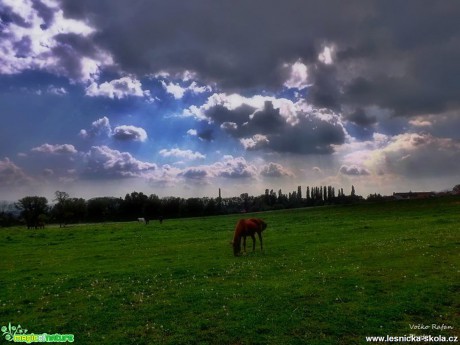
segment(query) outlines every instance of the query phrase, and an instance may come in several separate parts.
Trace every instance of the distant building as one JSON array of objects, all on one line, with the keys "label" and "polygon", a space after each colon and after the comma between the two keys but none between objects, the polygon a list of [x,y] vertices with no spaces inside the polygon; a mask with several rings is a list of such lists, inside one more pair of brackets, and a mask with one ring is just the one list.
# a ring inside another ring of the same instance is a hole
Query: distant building
[{"label": "distant building", "polygon": [[435,192],[415,192],[409,191],[411,192],[393,193],[393,198],[398,200],[417,199],[424,199],[428,198],[433,197],[435,196]]}]

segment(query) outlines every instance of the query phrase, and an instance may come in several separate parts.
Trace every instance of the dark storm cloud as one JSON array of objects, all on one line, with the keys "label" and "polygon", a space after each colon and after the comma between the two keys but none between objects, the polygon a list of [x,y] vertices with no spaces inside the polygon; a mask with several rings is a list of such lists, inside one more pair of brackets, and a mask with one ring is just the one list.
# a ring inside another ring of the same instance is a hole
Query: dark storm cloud
[{"label": "dark storm cloud", "polygon": [[23,37],[22,39],[14,43],[13,46],[16,52],[16,56],[20,58],[24,58],[28,56],[28,55],[31,51],[31,46],[32,42],[30,37]]},{"label": "dark storm cloud", "polygon": [[[395,110],[395,115],[409,115],[430,112],[439,112],[459,105],[460,79],[452,77],[459,74],[460,44],[459,26],[460,4],[456,1],[354,1],[345,3],[335,0],[318,2],[294,0],[282,2],[272,0],[238,1],[220,1],[202,0],[190,2],[178,1],[134,1],[128,6],[122,0],[100,1],[83,0],[62,2],[66,16],[88,20],[99,31],[94,37],[96,44],[110,51],[122,69],[140,75],[166,70],[173,71],[194,70],[204,79],[216,82],[227,91],[253,90],[257,87],[279,88],[287,78],[285,65],[300,60],[308,66],[309,80],[313,84],[307,98],[315,105],[336,110],[346,103],[357,108],[374,105]],[[334,62],[328,65],[318,62],[318,57],[325,45],[335,48]]]},{"label": "dark storm cloud", "polygon": [[[232,110],[220,105],[213,106],[205,110],[203,115],[213,122],[219,124],[220,128],[233,137],[238,138],[246,150],[265,150],[284,153],[307,154],[312,153],[327,154],[333,152],[333,145],[344,144],[346,137],[346,133],[337,115],[331,112],[312,111],[310,112],[298,110],[290,120],[281,114],[280,108],[275,108],[272,101],[266,100],[260,110],[254,111],[254,108],[244,103]],[[251,101],[246,99],[247,103]],[[231,120],[223,122],[223,120]]]},{"label": "dark storm cloud", "polygon": [[72,50],[79,55],[87,56],[92,58],[96,58],[98,53],[97,47],[89,40],[85,37],[74,33],[69,33],[65,34],[59,34],[53,37],[60,46],[72,47]]},{"label": "dark storm cloud", "polygon": [[377,118],[375,116],[367,114],[364,109],[360,108],[359,108],[354,111],[354,112],[345,115],[345,118],[350,121],[357,125],[364,127],[367,127],[376,123],[377,122]]},{"label": "dark storm cloud", "polygon": [[257,111],[253,113],[250,119],[246,124],[242,126],[243,130],[249,132],[249,134],[254,134],[258,131],[265,134],[271,134],[279,132],[282,127],[287,123],[282,117],[279,109],[275,109],[271,101],[266,101],[262,110]]},{"label": "dark storm cloud", "polygon": [[[196,71],[203,81],[216,82],[224,91],[253,92],[259,88],[277,90],[288,78],[286,65],[301,61],[308,67],[308,78],[312,85],[307,97],[314,105],[339,110],[345,105],[356,109],[374,105],[393,110],[395,115],[400,116],[442,112],[459,107],[460,79],[454,77],[460,73],[460,35],[460,4],[455,0],[437,1],[350,1],[345,4],[340,0],[316,1],[292,0],[285,2],[271,0],[235,1],[200,0],[187,2],[176,0],[131,1],[129,5],[123,0],[82,1],[61,1],[65,16],[82,20],[96,29],[96,33],[83,39],[69,36],[59,38],[59,46],[52,51],[72,78],[81,80],[81,56],[95,56],[101,49],[110,53],[122,71],[142,76],[163,71],[178,72],[189,70]],[[47,26],[53,19],[53,12],[39,1],[33,5]],[[4,7],[2,17],[4,23],[14,21],[23,26],[29,24]],[[318,62],[318,56],[326,46],[335,48],[331,63]]]},{"label": "dark storm cloud", "polygon": [[198,131],[197,135],[200,139],[205,141],[209,141],[209,142],[214,140],[214,136],[213,131],[212,129],[204,129],[199,131]]},{"label": "dark storm cloud", "polygon": [[310,69],[309,75],[312,86],[309,91],[308,96],[308,100],[319,107],[324,107],[336,110],[340,110],[340,86],[339,81],[337,78],[337,73],[336,66],[329,64],[319,63]]},{"label": "dark storm cloud", "polygon": [[214,122],[220,124],[222,129],[226,131],[235,137],[240,138],[260,133],[267,134],[272,134],[280,131],[284,126],[286,121],[281,117],[279,109],[274,108],[271,101],[266,101],[263,109],[259,110],[246,104],[244,104],[232,110],[220,105],[217,105],[211,108],[206,112],[206,116]]},{"label": "dark storm cloud", "polygon": [[[12,8],[6,5],[0,3],[0,28],[2,28],[7,25],[10,24],[14,24],[20,27],[26,28],[30,28],[31,24],[26,21],[26,19],[21,16],[13,11]],[[4,35],[3,31],[2,33],[2,37]]]},{"label": "dark storm cloud", "polygon": [[295,126],[286,125],[280,133],[268,137],[269,141],[269,147],[275,151],[300,154],[309,154],[313,153],[322,154],[329,154],[333,152],[333,146],[345,143],[345,133],[343,127],[320,119],[307,117],[307,118],[300,120],[299,124]]},{"label": "dark storm cloud", "polygon": [[248,121],[250,113],[251,115],[257,109],[247,104],[242,104],[242,105],[232,110],[228,109],[223,105],[217,105],[211,108],[207,111],[206,116],[215,122],[220,123],[232,122],[238,125],[242,125],[244,123]]},{"label": "dark storm cloud", "polygon": [[32,2],[32,4],[33,8],[37,11],[38,15],[42,18],[43,22],[43,24],[41,24],[41,28],[44,29],[48,28],[52,23],[54,21],[55,11],[55,10],[45,5],[42,1],[36,0]]},{"label": "dark storm cloud", "polygon": [[196,71],[205,79],[216,81],[225,88],[277,87],[283,84],[286,77],[283,63],[293,63],[300,58],[305,62],[315,62],[325,40],[342,34],[342,26],[353,27],[352,23],[360,22],[368,11],[366,3],[352,2],[345,6],[339,1],[330,1],[325,5],[297,0],[282,3],[278,1],[216,1],[206,0],[187,2],[176,0],[166,2],[157,0],[148,2],[136,0],[127,7],[124,1],[95,1],[62,2],[66,15],[81,19],[90,19],[92,24],[99,30],[96,36],[97,42],[112,52],[117,62],[127,71],[137,73],[150,73],[162,70],[179,70],[188,69]]},{"label": "dark storm cloud", "polygon": [[342,165],[339,171],[341,174],[353,176],[370,175],[370,173],[367,169],[354,165],[349,166],[345,165]]}]

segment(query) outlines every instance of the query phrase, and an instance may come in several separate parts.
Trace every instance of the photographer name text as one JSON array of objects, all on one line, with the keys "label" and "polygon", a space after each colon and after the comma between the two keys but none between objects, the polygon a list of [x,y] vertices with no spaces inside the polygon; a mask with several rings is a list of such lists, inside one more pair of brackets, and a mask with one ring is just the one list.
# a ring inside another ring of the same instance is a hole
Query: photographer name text
[{"label": "photographer name text", "polygon": [[437,330],[451,330],[455,327],[449,325],[441,324],[442,325],[436,324],[427,325],[421,324],[410,324],[410,329],[417,330],[415,329],[424,330],[430,329]]}]

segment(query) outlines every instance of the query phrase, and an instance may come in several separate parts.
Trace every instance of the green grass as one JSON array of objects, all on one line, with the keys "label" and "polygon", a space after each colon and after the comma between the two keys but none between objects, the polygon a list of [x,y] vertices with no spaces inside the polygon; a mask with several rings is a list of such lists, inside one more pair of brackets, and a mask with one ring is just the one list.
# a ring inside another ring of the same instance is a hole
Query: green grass
[{"label": "green grass", "polygon": [[[49,226],[46,230],[4,229],[0,230],[0,325],[19,324],[30,333],[73,333],[77,344],[362,344],[368,335],[441,334],[447,336],[460,335],[460,308],[459,249],[460,199],[445,198],[431,200],[394,202],[278,211],[256,214],[269,224],[264,236],[265,252],[261,253],[258,241],[255,253],[234,258],[230,244],[235,224],[240,215],[176,220],[167,220],[162,224],[114,223],[71,226],[63,229]],[[411,330],[410,324],[451,325],[453,330]],[[8,343],[2,336],[0,344]],[[248,249],[253,246],[249,238]]]}]

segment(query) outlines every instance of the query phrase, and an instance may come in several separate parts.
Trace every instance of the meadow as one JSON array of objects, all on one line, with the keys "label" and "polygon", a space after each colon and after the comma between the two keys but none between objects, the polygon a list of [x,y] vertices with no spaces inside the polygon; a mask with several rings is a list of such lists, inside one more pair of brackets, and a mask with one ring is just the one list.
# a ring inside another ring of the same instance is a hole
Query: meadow
[{"label": "meadow", "polygon": [[[166,219],[162,224],[152,221],[148,226],[136,222],[75,225],[64,228],[50,226],[39,230],[28,230],[23,227],[0,229],[0,326],[20,325],[30,333],[73,334],[77,344],[365,344],[365,336],[422,334],[460,336],[460,230],[460,199],[451,197],[416,201],[399,201],[276,211],[254,214],[182,219]],[[257,242],[256,251],[252,254],[252,240],[248,239],[248,254],[234,258],[230,244],[235,224],[240,217],[259,216],[269,224],[264,236],[264,253]],[[429,326],[427,330],[412,329],[419,324]],[[432,329],[433,324],[450,328],[445,330]],[[9,343],[1,336],[0,344]]]}]

